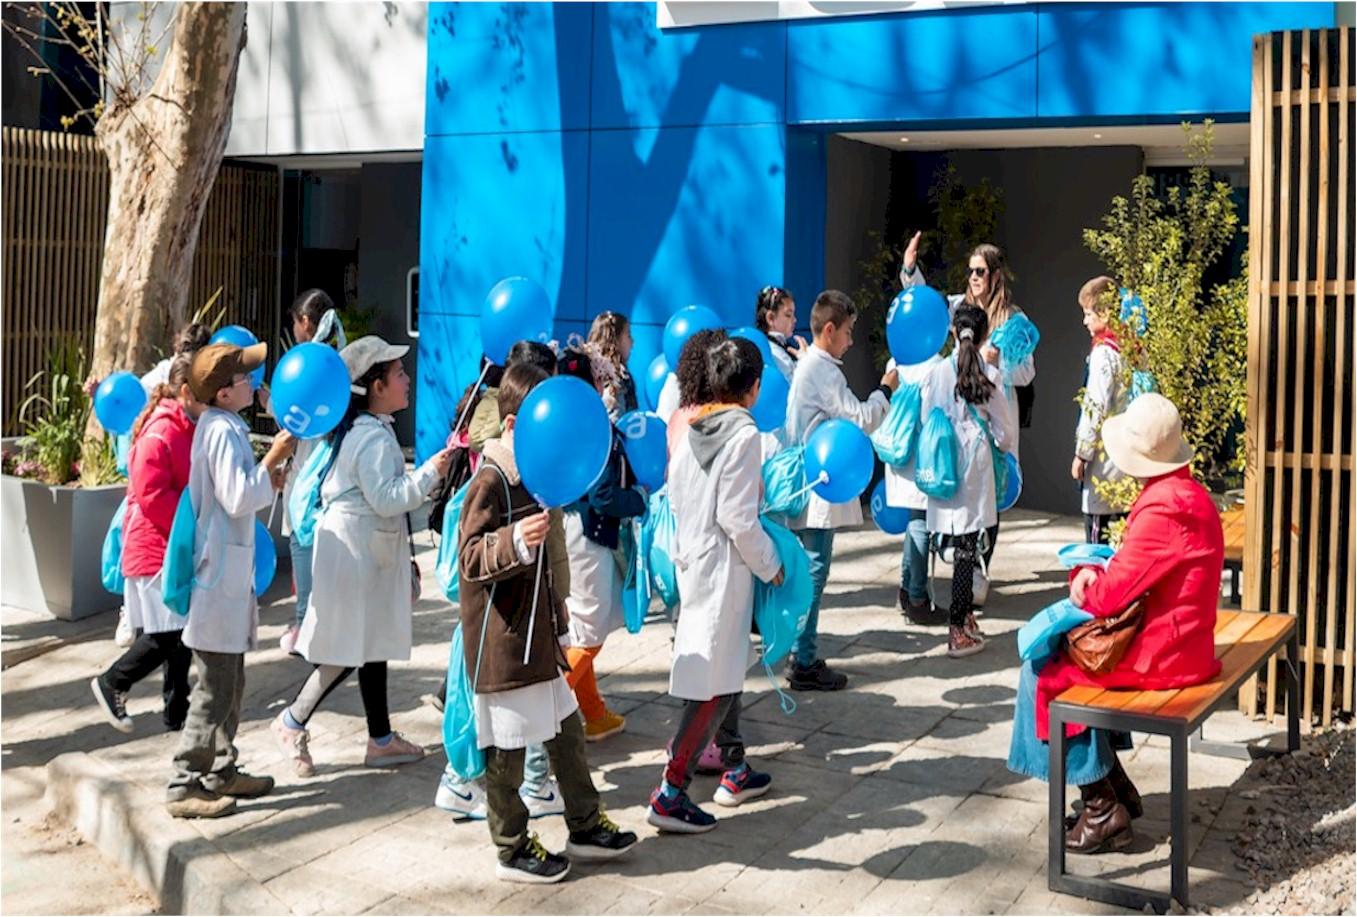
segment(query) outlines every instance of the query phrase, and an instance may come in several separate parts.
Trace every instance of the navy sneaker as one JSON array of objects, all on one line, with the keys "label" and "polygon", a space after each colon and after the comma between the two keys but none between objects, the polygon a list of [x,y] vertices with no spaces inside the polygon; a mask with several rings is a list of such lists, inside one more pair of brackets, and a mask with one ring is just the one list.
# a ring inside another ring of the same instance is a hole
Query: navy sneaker
[{"label": "navy sneaker", "polygon": [[496,867],[496,877],[503,881],[530,884],[554,884],[563,880],[570,871],[570,862],[567,857],[546,851],[535,834],[507,860],[499,862]]},{"label": "navy sneaker", "polygon": [[624,831],[604,813],[600,811],[599,820],[596,826],[588,831],[570,832],[565,853],[570,857],[581,860],[608,860],[621,856],[629,851],[638,841],[637,835],[630,831]]},{"label": "navy sneaker", "polygon": [[770,775],[753,770],[746,762],[738,767],[725,772],[713,800],[716,804],[728,807],[733,807],[767,793],[771,786],[772,779]]},{"label": "navy sneaker", "polygon": [[696,806],[684,791],[672,796],[663,793],[658,787],[652,794],[647,819],[648,823],[664,831],[679,833],[703,833],[714,829],[717,825],[716,819]]}]

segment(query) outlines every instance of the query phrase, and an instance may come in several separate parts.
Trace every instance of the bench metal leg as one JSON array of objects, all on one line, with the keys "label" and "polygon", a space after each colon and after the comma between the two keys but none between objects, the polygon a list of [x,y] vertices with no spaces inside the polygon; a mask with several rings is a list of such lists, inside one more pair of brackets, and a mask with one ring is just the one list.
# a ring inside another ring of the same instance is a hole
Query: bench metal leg
[{"label": "bench metal leg", "polygon": [[1048,853],[1048,888],[1059,890],[1063,881],[1065,872],[1065,845],[1064,816],[1066,801],[1065,756],[1065,724],[1063,715],[1053,709],[1049,716],[1049,774]]},{"label": "bench metal leg", "polygon": [[1299,717],[1301,697],[1299,670],[1300,662],[1298,628],[1293,631],[1287,645],[1287,656],[1283,663],[1286,670],[1288,750],[1294,752],[1300,748],[1300,728]]},{"label": "bench metal leg", "polygon": [[[1286,658],[1280,660],[1279,669],[1285,683],[1287,701],[1286,705],[1287,733],[1285,749],[1271,744],[1252,744],[1245,742],[1221,742],[1205,739],[1204,724],[1189,736],[1189,750],[1196,753],[1247,761],[1283,755],[1298,750],[1300,742],[1299,723],[1300,683],[1297,662],[1299,655],[1298,638],[1294,633],[1287,643]],[[1234,707],[1234,701],[1232,696],[1226,696],[1212,711]]]},{"label": "bench metal leg", "polygon": [[1185,729],[1175,732],[1171,737],[1171,784],[1170,788],[1171,822],[1171,894],[1185,909],[1188,905],[1188,857],[1190,844],[1188,810],[1188,737]]}]

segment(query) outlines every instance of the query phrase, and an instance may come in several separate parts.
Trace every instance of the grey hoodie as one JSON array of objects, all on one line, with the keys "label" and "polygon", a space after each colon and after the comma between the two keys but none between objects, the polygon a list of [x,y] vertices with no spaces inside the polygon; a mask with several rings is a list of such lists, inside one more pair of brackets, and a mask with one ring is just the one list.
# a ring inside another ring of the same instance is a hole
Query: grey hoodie
[{"label": "grey hoodie", "polygon": [[730,439],[741,429],[746,426],[756,426],[752,416],[746,408],[734,407],[710,414],[692,423],[689,430],[689,442],[695,459],[702,471],[709,471],[718,454]]}]

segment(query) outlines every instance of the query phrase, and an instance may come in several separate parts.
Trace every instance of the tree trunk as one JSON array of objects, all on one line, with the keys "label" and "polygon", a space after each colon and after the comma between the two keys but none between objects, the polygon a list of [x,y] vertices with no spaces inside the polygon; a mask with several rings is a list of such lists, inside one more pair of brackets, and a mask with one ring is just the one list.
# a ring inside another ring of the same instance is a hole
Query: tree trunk
[{"label": "tree trunk", "polygon": [[221,162],[228,135],[240,55],[245,43],[246,3],[184,2],[176,10],[172,44],[151,89],[130,106],[112,108],[99,119],[95,133],[110,165],[110,196],[91,368],[93,378],[102,378],[117,370],[144,371],[156,361],[171,336],[186,319],[186,302],[201,219]]}]

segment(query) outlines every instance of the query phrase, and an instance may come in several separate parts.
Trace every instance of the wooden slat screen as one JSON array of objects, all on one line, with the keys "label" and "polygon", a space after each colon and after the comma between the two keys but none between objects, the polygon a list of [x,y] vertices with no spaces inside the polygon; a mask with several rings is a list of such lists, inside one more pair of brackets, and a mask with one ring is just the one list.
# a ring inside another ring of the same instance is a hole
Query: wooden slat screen
[{"label": "wooden slat screen", "polygon": [[[1244,607],[1294,614],[1298,619],[1303,685],[1301,719],[1303,728],[1330,723],[1336,709],[1354,710],[1354,568],[1352,526],[1357,514],[1357,494],[1353,487],[1355,334],[1353,133],[1355,105],[1353,28],[1277,33],[1255,38],[1251,123],[1250,270]],[[1244,710],[1272,717],[1283,702],[1274,661],[1268,663],[1261,708],[1256,683],[1247,684],[1240,697]]]},{"label": "wooden slat screen", "polygon": [[[3,131],[3,389],[0,407],[5,436],[17,433],[16,415],[27,381],[43,368],[52,346],[63,336],[75,335],[88,350],[92,343],[108,198],[108,170],[102,153],[91,136],[5,127]],[[245,325],[267,340],[275,339],[280,321],[278,297],[279,174],[274,168],[227,162],[222,165],[200,228],[188,301],[190,314],[221,286],[220,304],[228,310],[224,322]]]}]

